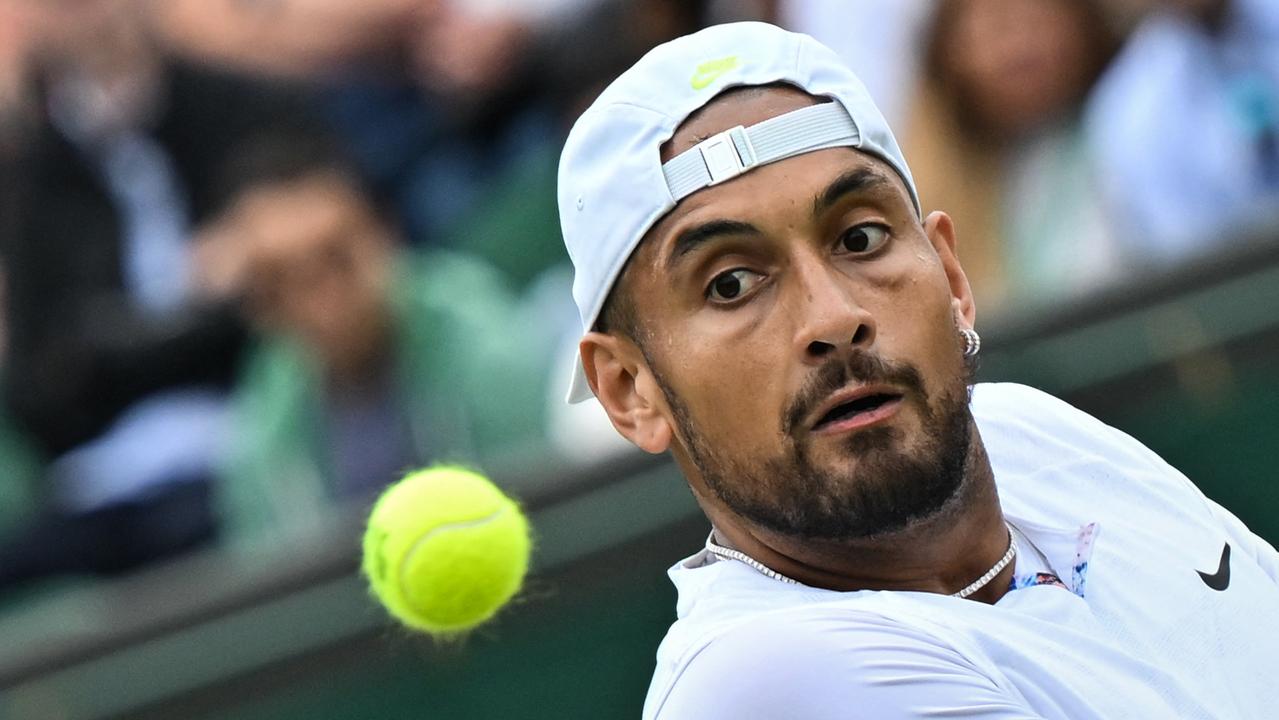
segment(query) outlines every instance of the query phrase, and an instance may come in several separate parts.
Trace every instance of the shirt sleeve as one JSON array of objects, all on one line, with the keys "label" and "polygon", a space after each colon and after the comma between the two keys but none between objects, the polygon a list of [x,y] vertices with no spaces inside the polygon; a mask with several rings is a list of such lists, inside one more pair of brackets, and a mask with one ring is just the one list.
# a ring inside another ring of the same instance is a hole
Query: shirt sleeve
[{"label": "shirt sleeve", "polygon": [[961,717],[982,720],[1022,720],[1039,717],[1016,692],[1004,688],[955,651],[929,635],[874,615],[858,613],[851,619],[846,608],[838,614],[817,612],[779,621],[776,617],[736,628],[707,643],[685,665],[652,716],[657,720],[766,720],[800,718],[807,720],[884,720]]},{"label": "shirt sleeve", "polygon": [[1116,448],[1125,448],[1130,455],[1143,461],[1160,473],[1185,487],[1199,499],[1225,532],[1232,547],[1256,562],[1266,575],[1279,584],[1279,552],[1264,539],[1254,533],[1232,513],[1210,498],[1188,477],[1138,440],[1115,428],[1109,426],[1054,398],[1041,395],[1049,398],[1086,425],[1092,425],[1100,432],[1117,441]]},{"label": "shirt sleeve", "polygon": [[1215,520],[1222,526],[1232,547],[1256,562],[1263,572],[1279,585],[1279,552],[1267,541],[1254,533],[1234,514],[1207,496],[1194,482],[1151,450],[1132,438],[1112,428],[1111,430],[1139,449],[1155,467],[1184,485],[1202,501]]}]

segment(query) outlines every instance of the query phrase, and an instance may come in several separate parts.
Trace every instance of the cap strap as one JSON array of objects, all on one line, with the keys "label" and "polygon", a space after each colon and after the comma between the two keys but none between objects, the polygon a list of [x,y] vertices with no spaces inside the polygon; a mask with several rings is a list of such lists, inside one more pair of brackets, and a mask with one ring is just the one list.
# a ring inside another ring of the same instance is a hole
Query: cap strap
[{"label": "cap strap", "polygon": [[804,153],[825,148],[857,145],[860,140],[857,128],[844,106],[837,102],[828,102],[799,109],[764,121],[747,128],[738,126],[716,134],[665,163],[663,170],[671,195],[677,201],[702,188],[726,181],[756,166]]}]

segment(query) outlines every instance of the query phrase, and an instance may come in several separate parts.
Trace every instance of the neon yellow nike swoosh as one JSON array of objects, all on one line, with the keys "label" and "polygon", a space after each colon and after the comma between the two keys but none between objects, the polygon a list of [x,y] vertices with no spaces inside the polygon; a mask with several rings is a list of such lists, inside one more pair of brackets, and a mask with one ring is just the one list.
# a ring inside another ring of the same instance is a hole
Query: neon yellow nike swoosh
[{"label": "neon yellow nike swoosh", "polygon": [[701,90],[708,86],[725,73],[737,67],[739,63],[736,55],[708,61],[698,65],[690,82],[694,90]]}]

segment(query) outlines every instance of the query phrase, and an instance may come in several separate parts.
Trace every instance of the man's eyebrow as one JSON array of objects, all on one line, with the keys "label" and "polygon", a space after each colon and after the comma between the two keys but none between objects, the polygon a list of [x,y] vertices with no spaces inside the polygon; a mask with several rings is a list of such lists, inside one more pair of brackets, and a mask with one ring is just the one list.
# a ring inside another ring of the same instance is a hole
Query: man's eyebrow
[{"label": "man's eyebrow", "polygon": [[891,180],[881,172],[872,168],[862,167],[847,172],[837,178],[823,191],[814,200],[813,215],[818,216],[826,212],[844,197],[850,194],[876,191],[892,184]]},{"label": "man's eyebrow", "polygon": [[717,219],[693,226],[679,233],[674,240],[665,264],[668,271],[673,269],[685,255],[714,238],[727,235],[747,235],[758,236],[762,235],[761,231],[752,224],[740,221],[724,219]]}]

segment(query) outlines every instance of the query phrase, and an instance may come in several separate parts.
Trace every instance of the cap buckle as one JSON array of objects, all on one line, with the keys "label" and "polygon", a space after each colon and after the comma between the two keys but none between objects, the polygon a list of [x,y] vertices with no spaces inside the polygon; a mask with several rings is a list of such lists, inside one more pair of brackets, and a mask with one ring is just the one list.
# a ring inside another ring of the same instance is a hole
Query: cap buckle
[{"label": "cap buckle", "polygon": [[744,127],[739,125],[716,134],[696,145],[694,149],[698,150],[710,176],[710,182],[706,185],[715,185],[736,177],[755,165],[756,161],[754,150]]}]

